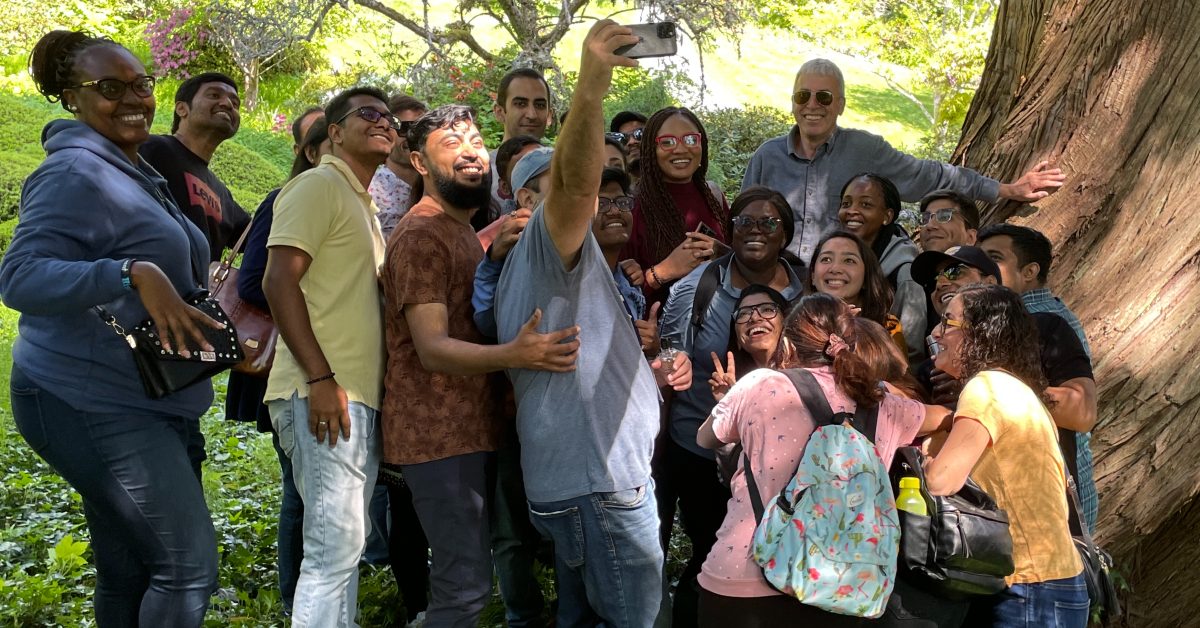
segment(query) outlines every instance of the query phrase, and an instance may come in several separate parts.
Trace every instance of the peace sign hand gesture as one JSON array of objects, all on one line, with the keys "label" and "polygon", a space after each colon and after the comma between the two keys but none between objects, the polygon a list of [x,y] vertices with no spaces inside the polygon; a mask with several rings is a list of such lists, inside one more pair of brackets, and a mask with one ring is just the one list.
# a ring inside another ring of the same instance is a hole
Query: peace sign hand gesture
[{"label": "peace sign hand gesture", "polygon": [[714,365],[714,370],[708,382],[712,391],[713,396],[716,401],[721,401],[736,381],[736,367],[733,352],[727,352],[727,365],[723,368],[722,364],[717,354],[714,352],[710,354]]}]

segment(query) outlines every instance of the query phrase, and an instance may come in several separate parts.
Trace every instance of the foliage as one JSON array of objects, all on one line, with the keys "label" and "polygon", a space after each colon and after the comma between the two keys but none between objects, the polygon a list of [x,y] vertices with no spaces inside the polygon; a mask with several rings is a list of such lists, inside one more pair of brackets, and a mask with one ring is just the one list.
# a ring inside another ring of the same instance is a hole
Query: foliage
[{"label": "foliage", "polygon": [[743,109],[723,108],[698,112],[709,139],[709,166],[708,177],[719,185],[731,201],[740,189],[745,170],[752,155],[766,140],[786,133],[793,121],[790,115],[782,110],[766,107],[752,107]]},{"label": "foliage", "polygon": [[11,240],[18,221],[15,217],[11,219],[0,222],[0,256],[7,248],[8,244]]},{"label": "foliage", "polygon": [[15,56],[24,59],[29,53],[37,39],[50,30],[67,27],[82,28],[98,35],[109,36],[115,35],[122,20],[137,16],[137,8],[118,0],[62,0],[50,3],[39,0],[0,0],[0,15],[4,15],[4,27],[0,29],[0,56]]},{"label": "foliage", "polygon": [[146,26],[145,35],[151,55],[151,60],[157,75],[188,79],[191,75],[189,68],[191,63],[200,56],[202,48],[211,35],[203,23],[197,19],[193,19],[196,15],[193,8],[175,8],[168,16],[155,20]]},{"label": "foliage", "polygon": [[210,166],[213,171],[228,187],[239,205],[248,210],[254,209],[269,191],[283,184],[286,179],[287,171],[277,167],[265,157],[238,142],[231,141],[222,144],[214,156]]}]

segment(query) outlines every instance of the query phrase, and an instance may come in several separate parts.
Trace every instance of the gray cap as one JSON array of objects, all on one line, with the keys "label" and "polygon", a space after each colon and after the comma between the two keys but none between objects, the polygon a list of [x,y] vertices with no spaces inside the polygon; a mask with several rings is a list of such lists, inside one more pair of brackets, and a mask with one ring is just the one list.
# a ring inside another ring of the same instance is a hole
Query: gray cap
[{"label": "gray cap", "polygon": [[549,147],[540,147],[522,156],[512,169],[511,180],[511,187],[514,192],[518,189],[525,187],[529,181],[548,171],[553,153],[553,149]]}]

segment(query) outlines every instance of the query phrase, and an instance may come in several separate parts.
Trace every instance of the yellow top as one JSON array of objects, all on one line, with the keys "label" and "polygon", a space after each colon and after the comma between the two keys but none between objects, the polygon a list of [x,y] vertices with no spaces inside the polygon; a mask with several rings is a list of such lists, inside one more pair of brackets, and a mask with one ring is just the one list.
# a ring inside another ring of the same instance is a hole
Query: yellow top
[{"label": "yellow top", "polygon": [[982,371],[968,382],[959,398],[955,419],[971,418],[980,422],[990,435],[991,443],[974,466],[971,477],[1008,513],[1013,544],[1014,574],[1006,579],[1007,584],[1034,583],[1073,577],[1082,572],[1082,564],[1069,532],[1064,463],[1058,446],[1056,426],[1037,396],[1028,386],[1010,374],[999,371]]},{"label": "yellow top", "polygon": [[[303,173],[284,186],[275,201],[273,221],[267,247],[288,246],[302,250],[313,259],[300,283],[314,335],[349,401],[359,402],[375,410],[380,409],[385,358],[378,272],[384,257],[384,243],[373,200],[344,161],[327,154],[316,168]],[[268,381],[265,400],[288,399],[294,393],[307,398],[307,380],[325,373],[305,374],[281,337]]]}]

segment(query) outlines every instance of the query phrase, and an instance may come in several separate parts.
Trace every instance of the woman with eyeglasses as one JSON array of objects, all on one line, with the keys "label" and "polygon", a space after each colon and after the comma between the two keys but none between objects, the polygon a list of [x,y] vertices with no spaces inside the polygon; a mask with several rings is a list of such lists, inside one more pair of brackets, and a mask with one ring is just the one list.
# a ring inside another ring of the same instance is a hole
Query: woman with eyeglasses
[{"label": "woman with eyeglasses", "polygon": [[849,179],[842,188],[838,217],[843,229],[856,235],[869,245],[895,295],[889,312],[896,315],[901,323],[910,363],[917,363],[925,357],[925,335],[927,311],[925,291],[911,278],[911,264],[920,251],[897,221],[902,209],[900,193],[892,181],[875,173],[863,172]]},{"label": "woman with eyeglasses", "polygon": [[729,490],[719,482],[714,453],[696,444],[696,432],[716,403],[708,381],[717,368],[713,356],[725,356],[730,343],[730,321],[741,293],[755,283],[778,291],[785,300],[798,299],[805,284],[782,255],[793,234],[793,213],[788,203],[777,191],[754,186],[742,192],[733,203],[730,220],[723,227],[731,236],[732,253],[702,265],[674,285],[663,311],[661,334],[693,359],[692,387],[674,395],[669,403],[667,425],[657,447],[654,469],[664,547],[668,543],[677,500],[684,529],[692,542],[693,554],[681,578],[674,605],[674,626],[695,626],[696,591],[694,579],[724,517]]},{"label": "woman with eyeglasses", "polygon": [[858,311],[859,316],[878,323],[886,329],[903,353],[907,355],[908,349],[901,322],[891,311],[893,302],[893,291],[874,253],[857,234],[845,230],[835,230],[824,235],[816,246],[809,265],[810,274],[808,287],[811,292],[822,292],[839,298]]},{"label": "woman with eyeglasses", "polygon": [[965,626],[985,625],[1006,628],[1082,628],[1088,624],[1089,599],[1080,560],[1069,531],[1065,465],[1058,446],[1057,428],[1038,391],[1047,389],[1040,361],[1037,326],[1016,293],[997,285],[976,284],[961,289],[950,302],[932,336],[942,349],[934,358],[937,368],[966,383],[958,399],[952,430],[937,456],[927,462],[925,473],[929,491],[937,496],[957,493],[969,475],[1008,513],[1013,542],[1014,573],[1006,579],[1008,588],[995,596],[974,600]]},{"label": "woman with eyeglasses", "polygon": [[[815,426],[790,377],[776,369],[802,368],[812,373],[834,412],[852,412],[860,404],[879,404],[878,426],[871,438],[886,467],[897,448],[910,442],[919,434],[943,428],[949,412],[886,392],[879,385],[894,371],[897,350],[883,330],[874,322],[855,316],[848,305],[834,296],[817,293],[802,298],[782,325],[785,340],[772,360],[773,368],[761,368],[741,378],[715,407],[697,432],[698,445],[713,449],[739,443],[752,467],[763,502],[770,503],[791,480]],[[758,523],[752,508],[743,461],[740,457],[730,484],[732,493],[715,542],[708,551],[698,581],[702,589],[699,608],[700,625],[717,627],[816,626],[863,626],[872,624],[860,618],[833,614],[802,603],[771,588],[751,555],[752,538]]]},{"label": "woman with eyeglasses", "polygon": [[20,221],[0,268],[0,298],[21,314],[10,382],[12,412],[18,429],[30,447],[81,495],[96,568],[94,604],[97,626],[200,626],[218,578],[215,534],[200,483],[187,457],[187,422],[197,420],[213,402],[213,388],[207,379],[156,400],[144,391],[131,350],[119,329],[107,326],[95,307],[102,306],[124,330],[151,318],[166,350],[183,354],[212,349],[201,329],[222,327],[182,299],[205,286],[210,251],[203,235],[173,203],[165,180],[138,155],[138,147],[147,140],[155,111],[154,80],[131,52],[113,41],[73,31],[52,31],[36,42],[29,65],[38,90],[51,102],[60,102],[73,118],[52,120],[41,134],[47,158],[26,180],[20,201]]},{"label": "woman with eyeglasses", "polygon": [[713,259],[726,251],[730,234],[726,231],[729,209],[723,193],[706,179],[708,164],[708,141],[701,121],[687,108],[667,107],[655,113],[642,131],[642,154],[639,183],[637,187],[632,235],[622,257],[635,259],[644,271],[646,292],[650,302],[666,295],[666,289],[704,262]]}]

